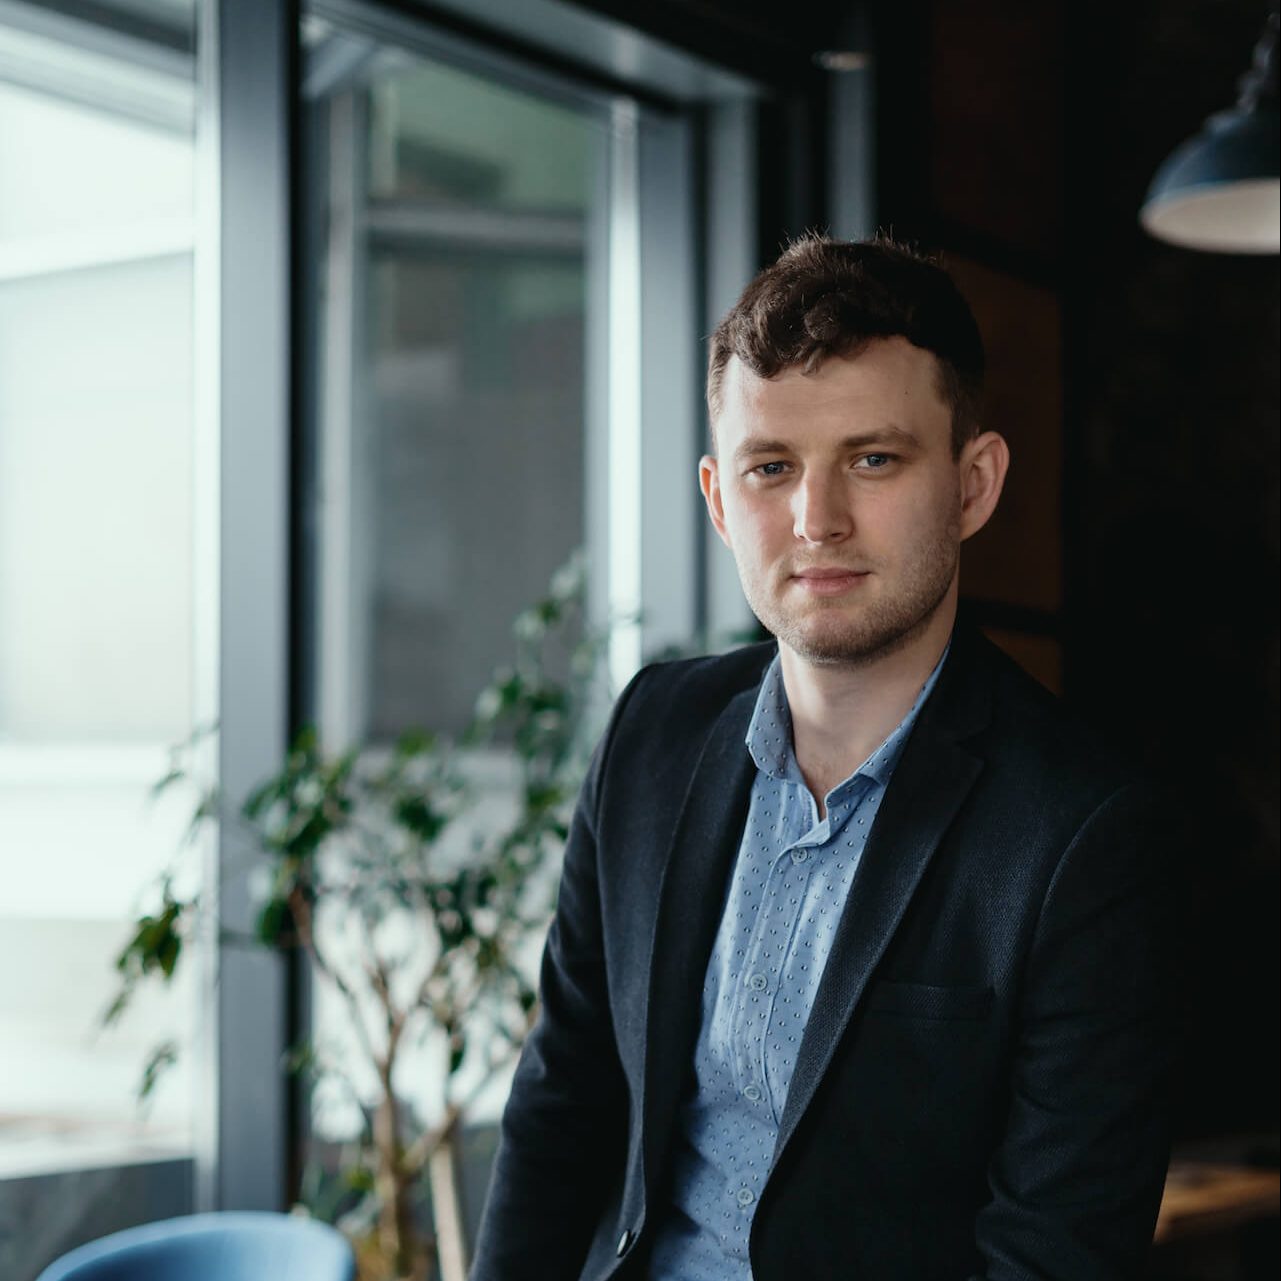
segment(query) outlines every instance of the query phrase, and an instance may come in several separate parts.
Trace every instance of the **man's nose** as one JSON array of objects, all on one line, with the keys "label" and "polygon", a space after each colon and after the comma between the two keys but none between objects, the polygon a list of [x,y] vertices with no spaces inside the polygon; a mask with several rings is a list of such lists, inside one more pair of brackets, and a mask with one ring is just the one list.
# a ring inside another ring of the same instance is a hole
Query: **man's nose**
[{"label": "man's nose", "polygon": [[848,490],[843,475],[811,472],[803,476],[794,493],[793,507],[794,519],[794,536],[809,543],[820,544],[847,538],[854,528]]}]

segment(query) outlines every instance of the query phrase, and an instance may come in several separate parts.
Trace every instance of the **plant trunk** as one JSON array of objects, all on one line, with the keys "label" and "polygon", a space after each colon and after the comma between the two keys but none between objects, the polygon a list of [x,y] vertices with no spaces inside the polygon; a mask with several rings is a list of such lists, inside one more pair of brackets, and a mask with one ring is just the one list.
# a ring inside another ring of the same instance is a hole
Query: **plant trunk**
[{"label": "plant trunk", "polygon": [[456,1129],[444,1135],[428,1159],[428,1171],[435,1229],[436,1252],[440,1281],[467,1281],[467,1266],[464,1231],[455,1148]]},{"label": "plant trunk", "polygon": [[404,1168],[400,1143],[398,1105],[388,1079],[384,1079],[384,1096],[375,1115],[375,1138],[378,1156],[376,1187],[381,1205],[378,1229],[380,1254],[393,1265],[395,1281],[420,1281],[424,1274],[425,1252],[414,1221],[411,1193],[412,1183]]}]

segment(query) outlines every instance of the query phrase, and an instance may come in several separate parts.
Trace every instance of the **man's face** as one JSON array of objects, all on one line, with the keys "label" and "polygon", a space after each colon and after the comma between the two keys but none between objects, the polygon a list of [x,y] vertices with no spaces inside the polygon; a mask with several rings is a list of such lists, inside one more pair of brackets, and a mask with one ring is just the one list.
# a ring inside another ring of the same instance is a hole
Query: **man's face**
[{"label": "man's face", "polygon": [[799,656],[813,663],[861,663],[890,652],[922,633],[954,591],[961,539],[968,535],[964,476],[974,441],[955,459],[951,447],[951,411],[938,394],[936,357],[898,337],[874,340],[853,357],[827,359],[813,374],[792,368],[771,379],[758,378],[733,358],[724,377],[721,411],[715,425],[717,456],[703,459],[699,476],[713,523],[734,554],[748,603],[764,625]]}]

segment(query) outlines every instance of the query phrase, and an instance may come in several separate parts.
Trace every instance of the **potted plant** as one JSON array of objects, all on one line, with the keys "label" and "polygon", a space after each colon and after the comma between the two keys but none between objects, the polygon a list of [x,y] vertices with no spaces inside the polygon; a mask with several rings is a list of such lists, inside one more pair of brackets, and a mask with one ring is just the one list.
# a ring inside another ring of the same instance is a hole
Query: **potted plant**
[{"label": "potted plant", "polygon": [[[240,823],[247,831],[260,893],[255,937],[264,947],[304,951],[316,983],[341,1009],[363,1073],[364,1126],[346,1175],[350,1203],[340,1223],[354,1238],[362,1273],[370,1281],[424,1281],[434,1260],[442,1281],[464,1281],[466,1264],[456,1172],[457,1141],[471,1100],[515,1057],[531,1025],[536,1004],[527,959],[549,921],[556,865],[567,831],[568,813],[584,769],[585,720],[593,706],[601,645],[583,629],[581,562],[573,561],[554,577],[548,595],[515,620],[516,659],[481,692],[473,725],[457,742],[425,732],[405,733],[393,747],[327,751],[311,728],[297,735],[281,767],[229,815],[217,793],[205,794],[194,814],[193,831],[215,821]],[[173,977],[207,909],[198,894],[181,894],[173,871],[161,878],[156,906],[139,917],[117,961],[122,986],[106,1019],[118,1019],[139,983]],[[407,1102],[400,1071],[411,1046],[437,1056],[442,1093],[434,1115],[421,1118]],[[470,781],[472,763],[484,752],[499,753],[511,763],[515,791],[497,804]],[[319,1046],[298,1047],[292,1063],[320,1075],[345,1072]],[[434,1239],[422,1231],[414,1205],[424,1181],[432,1192]],[[174,1053],[164,1045],[143,1072],[144,1094]],[[189,775],[181,752],[160,788]],[[567,675],[551,675],[550,651],[560,652]]]}]

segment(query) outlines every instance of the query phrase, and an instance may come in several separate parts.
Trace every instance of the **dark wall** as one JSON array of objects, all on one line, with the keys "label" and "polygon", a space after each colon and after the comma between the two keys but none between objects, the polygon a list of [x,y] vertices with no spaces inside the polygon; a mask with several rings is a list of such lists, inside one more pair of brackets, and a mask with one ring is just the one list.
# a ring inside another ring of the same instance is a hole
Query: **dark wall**
[{"label": "dark wall", "polygon": [[[1171,846],[1170,869],[1181,903],[1181,1001],[1187,1032],[1176,1107],[1182,1137],[1277,1130],[1278,606],[1278,259],[1199,254],[1159,244],[1142,234],[1135,218],[1147,184],[1162,158],[1210,113],[1230,104],[1267,8],[1250,0],[1164,0],[1127,6],[1024,5],[993,0],[940,0],[900,6],[881,15],[881,221],[946,252],[978,310],[992,351],[992,424],[1011,436],[1014,456],[1004,528],[974,546],[962,580],[1003,640],[1110,736],[1122,740],[1175,792],[1181,843]],[[1013,536],[1023,560],[1001,560]]]},{"label": "dark wall", "polygon": [[625,0],[569,0],[580,7],[607,16],[746,75],[766,88],[757,105],[758,255],[761,266],[775,257],[788,238],[826,221],[828,78],[815,62],[816,52],[845,45],[843,34],[856,7],[841,0]]},{"label": "dark wall", "polygon": [[767,84],[794,85],[805,81],[813,71],[812,54],[829,45],[851,5],[843,0],[750,0],[568,0],[572,4],[613,19],[720,64],[738,69]]},{"label": "dark wall", "polygon": [[1277,1129],[1278,891],[1278,258],[1206,255],[1162,245],[1142,235],[1132,218],[1148,179],[1170,148],[1230,101],[1260,28],[1265,6],[1236,0],[1169,0],[1109,11],[1111,46],[1096,88],[1074,87],[1067,225],[1082,232],[1070,245],[1071,420],[1079,443],[1072,456],[1070,690],[1092,716],[1130,734],[1151,767],[1179,791],[1186,844],[1181,850],[1183,982],[1189,1034],[1180,1101],[1181,1126],[1190,1133]]}]

